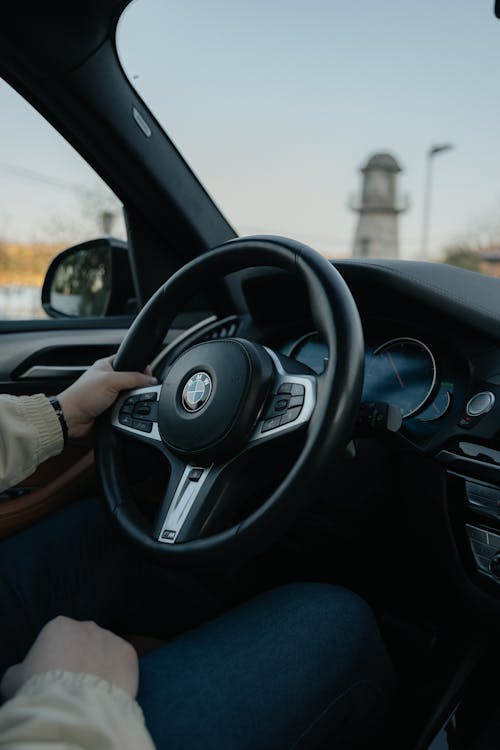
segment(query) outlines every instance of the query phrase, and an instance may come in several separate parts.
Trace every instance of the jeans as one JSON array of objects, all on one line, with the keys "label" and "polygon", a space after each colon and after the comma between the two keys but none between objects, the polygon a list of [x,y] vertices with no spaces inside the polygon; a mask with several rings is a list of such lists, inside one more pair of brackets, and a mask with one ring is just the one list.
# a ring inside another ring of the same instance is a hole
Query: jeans
[{"label": "jeans", "polygon": [[234,750],[323,747],[350,747],[372,732],[390,701],[394,676],[371,610],[361,598],[344,588],[321,584],[292,584],[269,591],[222,615],[219,606],[192,578],[154,566],[118,535],[96,499],[78,502],[14,536],[0,542],[0,671],[22,659],[44,623],[60,613],[77,619],[91,619],[117,632],[136,632],[170,639],[164,646],[141,657],[138,700],[144,712],[147,725],[158,750]]}]

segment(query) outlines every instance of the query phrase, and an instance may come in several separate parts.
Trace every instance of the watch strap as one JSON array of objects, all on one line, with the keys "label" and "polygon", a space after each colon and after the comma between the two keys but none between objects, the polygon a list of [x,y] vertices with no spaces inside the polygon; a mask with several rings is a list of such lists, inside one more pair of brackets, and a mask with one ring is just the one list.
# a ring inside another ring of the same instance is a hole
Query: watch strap
[{"label": "watch strap", "polygon": [[49,397],[49,401],[55,412],[60,424],[63,436],[64,446],[66,446],[68,439],[68,429],[67,425],[62,408],[59,401],[57,397]]}]

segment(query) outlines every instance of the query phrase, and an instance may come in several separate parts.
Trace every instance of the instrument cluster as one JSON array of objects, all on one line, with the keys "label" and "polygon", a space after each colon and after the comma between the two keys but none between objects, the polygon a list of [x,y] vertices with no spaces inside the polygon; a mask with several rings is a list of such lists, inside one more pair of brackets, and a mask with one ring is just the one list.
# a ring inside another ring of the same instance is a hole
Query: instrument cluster
[{"label": "instrument cluster", "polygon": [[[365,356],[365,371],[362,401],[386,402],[396,405],[400,408],[403,419],[415,418],[420,422],[432,422],[441,418],[447,413],[451,406],[454,383],[445,377],[441,378],[435,355],[429,346],[419,339],[408,336],[398,336],[372,344],[368,343]],[[321,374],[330,355],[326,345],[315,331],[305,335],[288,347],[287,354],[311,368],[316,374]]]}]

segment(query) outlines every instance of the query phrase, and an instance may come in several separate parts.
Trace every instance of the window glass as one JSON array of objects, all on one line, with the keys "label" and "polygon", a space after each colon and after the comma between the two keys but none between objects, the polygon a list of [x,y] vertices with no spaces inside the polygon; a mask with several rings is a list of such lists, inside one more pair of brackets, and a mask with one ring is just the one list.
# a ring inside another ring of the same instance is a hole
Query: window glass
[{"label": "window glass", "polygon": [[35,110],[7,84],[0,79],[0,231],[0,319],[29,319],[47,317],[40,303],[40,291],[47,268],[52,258],[62,250],[75,244],[109,234],[124,239],[126,235],[121,204],[107,186],[75,151]]},{"label": "window glass", "polygon": [[249,3],[220,0],[136,0],[125,12],[118,29],[118,50],[128,77],[239,233],[282,233],[302,240],[331,257],[376,256],[445,260],[495,273],[500,266],[500,152],[499,143],[500,97],[496,94],[500,52],[500,22],[494,16],[491,0],[422,0],[416,4],[395,0],[333,0],[259,0]]}]

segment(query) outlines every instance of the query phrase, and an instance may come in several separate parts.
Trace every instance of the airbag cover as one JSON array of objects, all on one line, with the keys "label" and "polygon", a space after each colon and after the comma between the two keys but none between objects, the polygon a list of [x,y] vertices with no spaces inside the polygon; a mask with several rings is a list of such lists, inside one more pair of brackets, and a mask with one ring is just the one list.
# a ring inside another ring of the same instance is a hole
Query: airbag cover
[{"label": "airbag cover", "polygon": [[242,339],[226,339],[222,341],[209,341],[195,346],[182,354],[171,366],[162,387],[159,408],[159,427],[162,438],[172,451],[185,455],[203,457],[211,460],[237,451],[250,435],[271,385],[273,367],[269,356],[262,347]]}]

